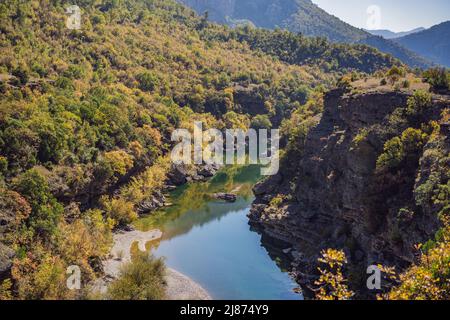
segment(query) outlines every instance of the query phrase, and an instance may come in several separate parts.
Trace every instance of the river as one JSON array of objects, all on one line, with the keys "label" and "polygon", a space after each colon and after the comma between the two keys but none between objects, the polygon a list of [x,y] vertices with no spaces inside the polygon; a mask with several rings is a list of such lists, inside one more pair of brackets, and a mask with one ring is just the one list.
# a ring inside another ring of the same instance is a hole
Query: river
[{"label": "river", "polygon": [[[163,237],[158,241],[147,244],[147,248],[157,257],[164,257],[168,266],[188,276],[205,288],[214,299],[237,299],[296,300],[303,298],[293,290],[299,286],[290,277],[284,268],[279,254],[270,251],[261,244],[261,235],[251,229],[248,223],[247,215],[254,197],[251,189],[260,177],[258,166],[234,166],[222,169],[214,178],[204,183],[192,183],[179,188],[170,194],[170,201],[174,205],[137,221],[134,226],[139,230],[145,231],[156,228],[163,232]],[[239,195],[236,203],[227,203],[213,199],[210,195],[219,192],[230,192]]]}]

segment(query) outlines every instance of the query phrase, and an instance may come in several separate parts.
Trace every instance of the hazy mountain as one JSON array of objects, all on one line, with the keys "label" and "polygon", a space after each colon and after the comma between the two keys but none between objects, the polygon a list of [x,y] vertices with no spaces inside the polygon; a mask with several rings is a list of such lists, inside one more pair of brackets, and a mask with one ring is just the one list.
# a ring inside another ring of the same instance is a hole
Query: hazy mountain
[{"label": "hazy mountain", "polygon": [[354,43],[369,44],[386,53],[390,54],[411,66],[418,67],[428,67],[430,63],[416,54],[398,44],[386,39],[371,34],[362,29],[356,28],[323,10],[309,0],[178,0],[191,7],[202,15],[207,10],[211,20],[222,23],[226,23],[235,26],[234,20],[243,20],[252,22],[257,27],[272,29],[277,27],[284,28],[296,33],[301,33],[308,36],[318,36],[325,37],[334,42]]},{"label": "hazy mountain", "polygon": [[402,37],[419,32],[426,30],[425,28],[421,27],[408,31],[400,32],[395,32],[385,29],[373,30],[369,30],[363,29],[366,31],[372,34],[372,35],[381,36],[386,39],[394,39]]},{"label": "hazy mountain", "polygon": [[447,21],[420,32],[396,39],[396,41],[405,47],[417,53],[438,64],[450,67],[450,21]]}]

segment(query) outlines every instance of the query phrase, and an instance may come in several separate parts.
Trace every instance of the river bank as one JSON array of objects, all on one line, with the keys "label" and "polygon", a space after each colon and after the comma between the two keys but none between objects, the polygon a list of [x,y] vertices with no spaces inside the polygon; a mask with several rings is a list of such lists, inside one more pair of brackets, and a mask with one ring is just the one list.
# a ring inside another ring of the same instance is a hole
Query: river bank
[{"label": "river bank", "polygon": [[[139,250],[145,252],[147,251],[146,246],[147,242],[155,241],[162,238],[162,232],[157,229],[144,232],[136,230],[130,231],[125,231],[121,230],[114,234],[113,239],[113,245],[107,260],[103,260],[103,267],[105,276],[95,285],[99,292],[104,294],[107,290],[108,284],[119,276],[121,267],[131,261],[133,245],[136,243]],[[167,300],[211,300],[209,293],[193,280],[179,272],[171,268],[167,268],[166,278],[167,286]]]}]

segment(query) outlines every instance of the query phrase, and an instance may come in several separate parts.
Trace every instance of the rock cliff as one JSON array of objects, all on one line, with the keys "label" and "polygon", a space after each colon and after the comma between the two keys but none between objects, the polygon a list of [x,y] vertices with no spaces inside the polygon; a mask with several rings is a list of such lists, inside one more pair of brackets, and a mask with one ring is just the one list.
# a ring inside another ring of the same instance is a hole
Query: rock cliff
[{"label": "rock cliff", "polygon": [[[380,263],[404,268],[415,260],[414,245],[433,238],[440,225],[438,214],[443,208],[426,197],[419,199],[422,191],[431,185],[448,184],[449,149],[448,119],[442,118],[442,111],[450,106],[448,97],[436,96],[428,107],[419,113],[412,115],[407,110],[408,101],[412,93],[400,92],[374,92],[362,94],[348,94],[341,90],[333,90],[326,95],[323,115],[318,125],[310,131],[300,151],[289,150],[283,161],[280,173],[257,185],[254,190],[257,198],[249,215],[251,224],[261,229],[264,234],[283,241],[285,250],[292,247],[293,265],[300,283],[309,288],[316,276],[316,261],[321,250],[327,248],[343,248],[349,260],[349,279],[353,287],[361,289],[365,284],[367,266]],[[402,134],[409,127],[422,128],[432,121],[441,125],[421,149],[405,158],[399,169],[381,172],[377,169],[377,161],[387,140]]]}]

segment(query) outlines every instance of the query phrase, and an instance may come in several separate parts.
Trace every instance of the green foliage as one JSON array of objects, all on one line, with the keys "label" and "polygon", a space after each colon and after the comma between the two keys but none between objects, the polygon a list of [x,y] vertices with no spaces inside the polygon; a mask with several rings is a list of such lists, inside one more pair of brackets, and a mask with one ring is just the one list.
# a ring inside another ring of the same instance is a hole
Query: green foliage
[{"label": "green foliage", "polygon": [[8,166],[8,162],[7,158],[0,156],[0,175],[4,175],[6,173]]},{"label": "green foliage", "polygon": [[404,131],[400,137],[395,137],[385,143],[383,153],[379,157],[377,161],[377,170],[387,169],[389,170],[397,168],[402,164],[404,160],[411,157],[417,161],[418,153],[422,149],[428,138],[428,135],[423,132],[419,129],[408,128],[408,129]]},{"label": "green foliage", "polygon": [[395,137],[385,143],[383,152],[380,156],[377,161],[377,169],[384,168],[395,168],[399,166],[402,161],[404,157],[404,151],[402,142],[400,137]]},{"label": "green foliage", "polygon": [[256,115],[258,116],[253,117],[251,121],[250,127],[258,130],[259,129],[270,129],[272,128],[272,124],[270,120],[268,115]]},{"label": "green foliage", "polygon": [[432,68],[423,72],[423,78],[424,78],[426,82],[430,84],[433,91],[444,91],[444,92],[450,89],[450,72],[449,72],[444,68]]},{"label": "green foliage", "polygon": [[130,223],[138,218],[138,216],[134,208],[133,203],[129,202],[122,198],[111,198],[103,197],[101,201],[103,206],[104,211],[107,217],[115,221],[116,225],[122,226],[126,225]]},{"label": "green foliage", "polygon": [[57,226],[63,213],[63,206],[55,199],[51,193],[47,182],[43,175],[39,173],[36,169],[31,169],[16,178],[14,182],[15,190],[25,197],[31,207],[32,211],[28,219],[27,223],[31,229],[44,238],[48,238],[55,234],[57,230]]},{"label": "green foliage", "polygon": [[139,82],[139,86],[141,90],[145,91],[152,92],[156,89],[159,84],[159,79],[154,73],[148,72],[144,72],[137,75],[136,78]]},{"label": "green foliage", "polygon": [[430,94],[427,92],[422,90],[420,91],[416,91],[413,96],[409,98],[407,104],[408,112],[413,115],[420,114],[427,108],[431,106],[432,98]]},{"label": "green foliage", "polygon": [[156,259],[148,255],[149,254],[140,253],[133,261],[122,267],[119,278],[111,283],[108,289],[107,296],[108,299],[117,300],[162,300],[165,296],[165,289],[166,285],[165,280],[165,267],[163,261],[160,259]]}]

